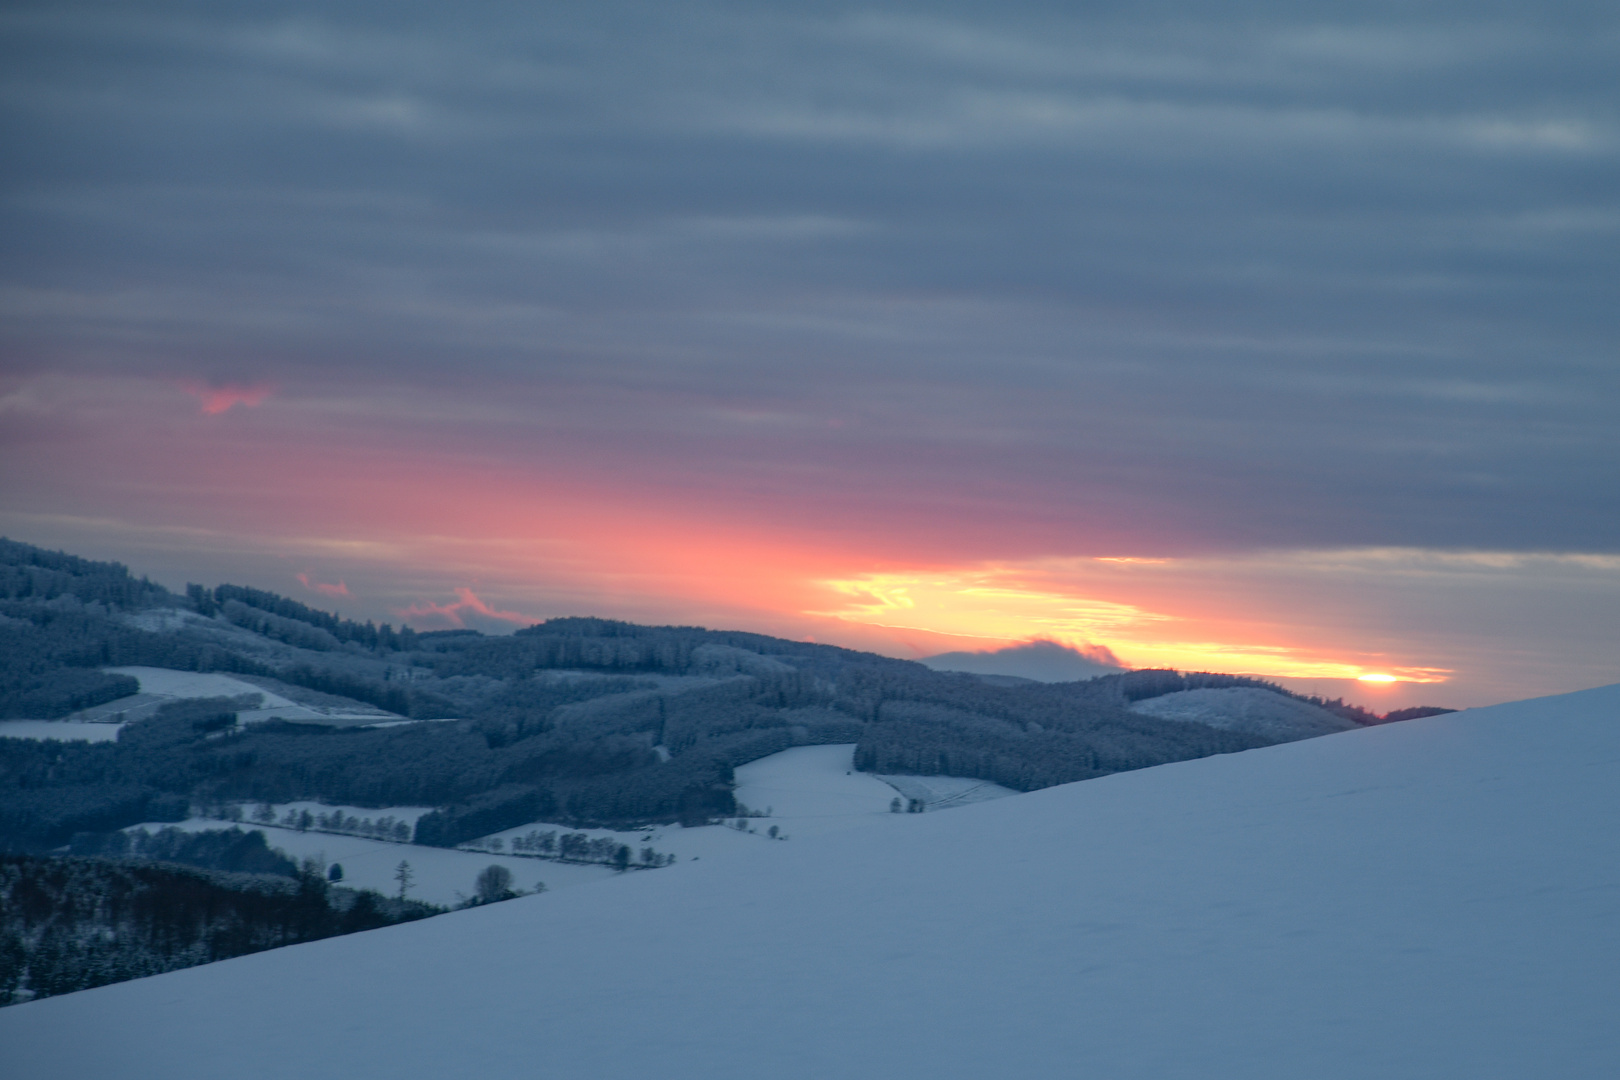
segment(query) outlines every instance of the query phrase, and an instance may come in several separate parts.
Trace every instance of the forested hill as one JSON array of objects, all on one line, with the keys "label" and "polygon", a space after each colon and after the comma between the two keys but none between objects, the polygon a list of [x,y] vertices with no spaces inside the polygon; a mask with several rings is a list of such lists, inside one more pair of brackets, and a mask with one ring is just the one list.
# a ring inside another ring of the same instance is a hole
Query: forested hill
[{"label": "forested hill", "polygon": [[182,596],[130,575],[128,569],[0,540],[0,717],[56,718],[135,693],[134,680],[101,669],[129,665],[234,673],[268,688],[338,696],[429,723],[374,727],[232,722],[241,702],[189,703],[125,726],[116,742],[85,744],[0,739],[0,847],[46,850],[82,831],[102,831],[184,812],[189,804],[307,799],[360,806],[438,805],[418,823],[415,841],[447,845],[535,819],[576,825],[705,820],[732,812],[732,768],[793,745],[857,742],[857,765],[869,771],[973,776],[1022,790],[1267,744],[1262,737],[1130,712],[1130,702],[1197,687],[1276,687],[1241,676],[1139,671],[1076,683],[1000,685],[872,654],[754,634],[676,626],[652,627],[592,618],[556,618],[503,637],[465,631],[426,633],[350,621],[260,589],[190,585]]}]

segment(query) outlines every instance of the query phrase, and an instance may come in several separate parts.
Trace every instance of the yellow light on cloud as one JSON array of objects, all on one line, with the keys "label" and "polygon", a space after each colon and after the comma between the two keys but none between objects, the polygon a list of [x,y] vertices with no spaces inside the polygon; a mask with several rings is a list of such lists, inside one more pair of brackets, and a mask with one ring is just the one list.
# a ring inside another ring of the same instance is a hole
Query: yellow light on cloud
[{"label": "yellow light on cloud", "polygon": [[[1358,680],[1373,683],[1432,683],[1445,681],[1449,670],[1408,666],[1390,669],[1398,674],[1368,671],[1365,665],[1296,647],[1239,640],[1210,640],[1210,631],[1222,629],[1208,620],[1169,614],[1084,595],[1079,586],[1073,591],[1054,589],[1052,579],[1022,572],[1019,567],[990,565],[964,569],[874,573],[855,578],[819,582],[844,601],[837,610],[806,613],[884,627],[1011,642],[1042,638],[1078,646],[1105,645],[1130,666],[1217,671],[1272,677]],[[1171,560],[1141,560],[1150,567],[1167,564]],[[1137,561],[1112,558],[1114,564]]]}]

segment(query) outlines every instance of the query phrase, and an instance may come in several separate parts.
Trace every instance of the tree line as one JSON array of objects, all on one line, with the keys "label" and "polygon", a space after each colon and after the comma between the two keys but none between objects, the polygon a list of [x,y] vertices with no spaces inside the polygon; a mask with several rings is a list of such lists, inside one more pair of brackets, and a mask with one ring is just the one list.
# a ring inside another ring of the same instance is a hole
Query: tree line
[{"label": "tree line", "polygon": [[295,877],[260,874],[232,874],[162,863],[121,859],[0,854],[0,1005],[52,996],[278,947],[418,919],[443,910],[423,903],[385,898],[375,893],[332,887],[319,872],[301,872]]}]

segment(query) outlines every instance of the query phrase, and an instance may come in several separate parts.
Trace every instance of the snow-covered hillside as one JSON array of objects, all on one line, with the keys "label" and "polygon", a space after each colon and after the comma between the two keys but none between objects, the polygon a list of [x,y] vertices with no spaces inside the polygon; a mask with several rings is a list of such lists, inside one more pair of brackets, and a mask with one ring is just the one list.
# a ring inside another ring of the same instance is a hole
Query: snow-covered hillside
[{"label": "snow-covered hillside", "polygon": [[[725,824],[686,828],[674,823],[631,830],[576,828],[537,820],[448,849],[381,840],[361,833],[327,828],[321,820],[332,813],[367,823],[387,817],[409,827],[430,807],[369,808],[301,802],[273,804],[270,822],[257,820],[254,804],[238,804],[241,819],[195,816],[174,826],[191,832],[233,827],[265,831],[268,844],[300,861],[307,859],[343,867],[343,885],[391,894],[396,891],[396,869],[401,859],[411,864],[411,898],[453,907],[472,895],[477,874],[492,863],[509,869],[516,888],[557,890],[619,877],[618,872],[606,865],[561,861],[524,854],[514,842],[532,833],[575,834],[629,846],[637,857],[644,848],[680,862],[732,856],[773,840],[772,828],[785,840],[862,826],[890,827],[892,799],[918,799],[928,812],[1018,794],[986,781],[947,777],[900,776],[880,778],[853,770],[854,743],[791,748],[735,769],[738,803],[769,817],[729,819]],[[284,823],[307,812],[314,824],[302,829]],[[154,832],[172,826],[161,821],[132,827]],[[109,725],[73,725],[93,729]]]},{"label": "snow-covered hillside", "polygon": [[895,815],[881,827],[848,829],[587,886],[27,1004],[0,1011],[0,1071],[13,1078],[116,1076],[131,1078],[701,1077],[705,1080],[848,1077],[1367,1078],[1605,1078],[1620,1075],[1620,1035],[1613,1026],[1620,959],[1620,686],[1124,773],[939,814]]},{"label": "snow-covered hillside", "polygon": [[258,707],[239,711],[239,722],[246,724],[275,719],[340,726],[358,726],[402,720],[401,716],[354,702],[335,707],[296,701],[264,688],[266,680],[215,673],[202,673],[150,667],[131,666],[104,669],[115,674],[126,674],[138,680],[141,693],[134,699],[122,699],[97,708],[101,715],[123,714],[132,720],[155,711],[157,706],[168,701],[190,698],[256,696],[260,699]]},{"label": "snow-covered hillside", "polygon": [[1164,719],[1200,723],[1227,730],[1240,731],[1282,741],[1310,738],[1355,729],[1357,724],[1315,705],[1268,690],[1251,687],[1202,688],[1171,693],[1136,702],[1130,706],[1132,711]]}]

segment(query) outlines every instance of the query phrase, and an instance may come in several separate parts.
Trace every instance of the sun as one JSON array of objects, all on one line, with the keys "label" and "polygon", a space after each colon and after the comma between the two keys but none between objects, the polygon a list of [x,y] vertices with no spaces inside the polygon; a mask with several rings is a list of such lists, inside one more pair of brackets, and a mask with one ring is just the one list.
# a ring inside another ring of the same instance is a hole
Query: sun
[{"label": "sun", "polygon": [[1398,681],[1396,676],[1383,673],[1370,673],[1358,676],[1357,681],[1373,683],[1393,683]]}]

